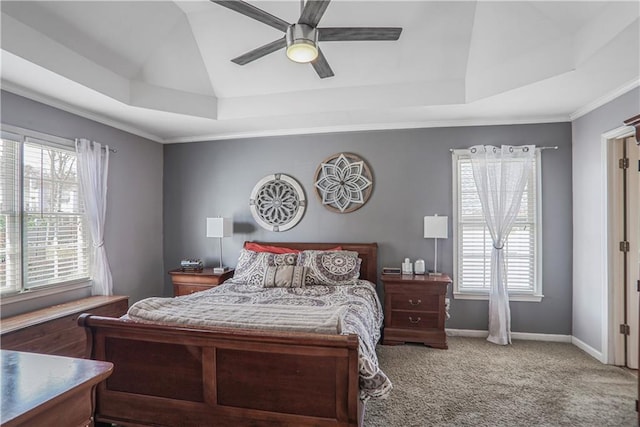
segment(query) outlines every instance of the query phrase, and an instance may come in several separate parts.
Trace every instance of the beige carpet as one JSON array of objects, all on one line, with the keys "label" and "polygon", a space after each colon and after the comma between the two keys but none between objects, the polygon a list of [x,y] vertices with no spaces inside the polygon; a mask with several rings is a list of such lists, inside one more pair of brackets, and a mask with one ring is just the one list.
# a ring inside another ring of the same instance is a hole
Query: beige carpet
[{"label": "beige carpet", "polygon": [[449,337],[449,350],[438,350],[418,345],[390,346],[378,346],[378,353],[381,367],[395,385],[388,399],[368,401],[365,417],[365,427],[413,426],[637,426],[635,407],[638,380],[630,371],[600,363],[571,344],[515,340],[511,346],[498,346],[478,338]]}]

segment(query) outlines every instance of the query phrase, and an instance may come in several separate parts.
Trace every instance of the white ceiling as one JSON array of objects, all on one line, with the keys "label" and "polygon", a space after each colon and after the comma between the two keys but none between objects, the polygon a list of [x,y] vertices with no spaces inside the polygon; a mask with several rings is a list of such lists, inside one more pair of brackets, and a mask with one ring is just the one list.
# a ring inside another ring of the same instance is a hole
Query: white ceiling
[{"label": "white ceiling", "polygon": [[[632,88],[640,83],[640,1],[587,1],[358,1],[333,0],[320,22],[320,27],[363,26],[403,27],[399,41],[321,42],[321,47],[336,76],[320,80],[310,65],[292,63],[281,50],[241,67],[229,60],[283,36],[281,31],[208,1],[1,1],[1,80],[2,88],[160,142],[180,142],[253,136],[369,129],[567,121]],[[296,22],[300,11],[300,0],[249,2],[288,22]]]}]

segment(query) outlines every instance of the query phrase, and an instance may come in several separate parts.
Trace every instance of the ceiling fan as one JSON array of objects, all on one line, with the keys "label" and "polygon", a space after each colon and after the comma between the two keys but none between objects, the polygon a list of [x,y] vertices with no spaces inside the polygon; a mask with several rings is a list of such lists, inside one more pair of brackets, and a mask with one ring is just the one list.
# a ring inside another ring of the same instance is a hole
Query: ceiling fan
[{"label": "ceiling fan", "polygon": [[331,27],[319,28],[317,26],[331,0],[301,0],[301,14],[297,23],[291,24],[242,0],[210,0],[213,2],[254,19],[284,32],[286,34],[281,38],[250,51],[231,60],[238,65],[243,65],[286,47],[287,57],[295,62],[310,63],[320,78],[331,77],[335,75],[318,45],[318,41],[394,41],[398,39],[402,31],[399,27]]}]

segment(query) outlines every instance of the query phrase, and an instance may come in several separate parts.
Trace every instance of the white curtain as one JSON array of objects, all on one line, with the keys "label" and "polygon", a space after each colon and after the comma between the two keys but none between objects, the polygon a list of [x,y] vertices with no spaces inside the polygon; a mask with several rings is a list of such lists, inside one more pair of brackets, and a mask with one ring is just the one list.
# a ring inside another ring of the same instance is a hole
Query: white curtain
[{"label": "white curtain", "polygon": [[535,145],[498,147],[480,145],[469,148],[474,178],[482,207],[484,217],[493,241],[491,260],[490,292],[489,297],[489,335],[487,340],[495,344],[504,345],[511,343],[509,300],[506,279],[503,247],[516,219],[535,153]]},{"label": "white curtain", "polygon": [[109,160],[109,148],[106,144],[103,151],[101,144],[84,139],[76,139],[76,151],[78,158],[78,174],[82,190],[83,200],[93,244],[92,263],[93,282],[92,295],[113,295],[112,276],[104,243],[104,228],[107,203],[107,184]]}]

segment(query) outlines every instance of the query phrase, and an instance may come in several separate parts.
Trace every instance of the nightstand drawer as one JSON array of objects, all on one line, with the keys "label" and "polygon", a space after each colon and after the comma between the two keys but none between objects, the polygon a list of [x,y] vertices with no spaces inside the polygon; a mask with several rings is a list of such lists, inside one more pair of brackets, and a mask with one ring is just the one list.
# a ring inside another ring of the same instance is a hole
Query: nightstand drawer
[{"label": "nightstand drawer", "polygon": [[234,270],[230,269],[222,273],[215,273],[213,268],[205,268],[200,271],[183,271],[180,269],[171,270],[169,273],[172,280],[174,291],[174,296],[179,296],[186,295],[206,290],[219,285],[233,276]]},{"label": "nightstand drawer", "polygon": [[393,310],[391,316],[390,327],[394,328],[413,329],[431,329],[438,328],[439,313],[425,312],[411,311]]},{"label": "nightstand drawer", "polygon": [[423,292],[415,292],[411,293],[407,292],[399,293],[390,293],[391,310],[403,310],[426,311],[438,311],[440,306],[440,302],[438,297],[433,295],[433,293]]},{"label": "nightstand drawer", "polygon": [[179,284],[181,285],[174,285],[174,288],[176,296],[179,296],[191,294],[197,292],[204,291],[212,288],[212,286],[201,286],[185,285]]}]

